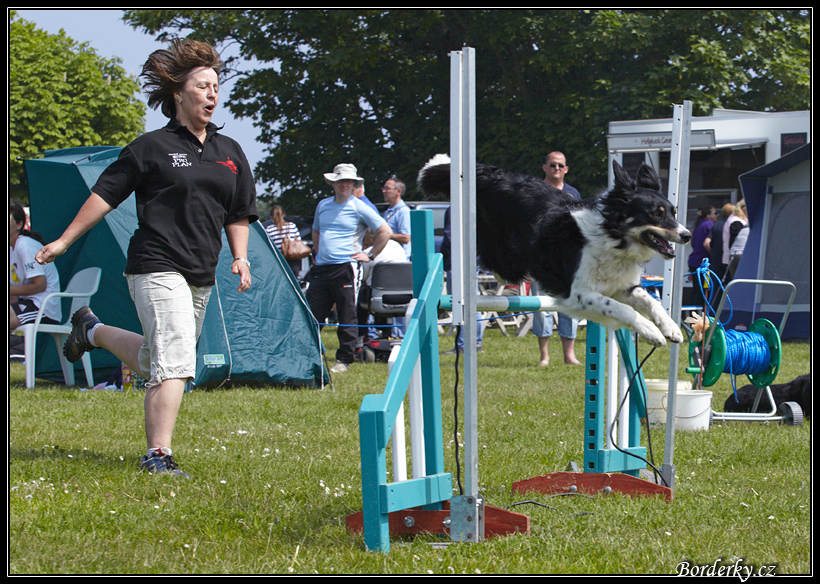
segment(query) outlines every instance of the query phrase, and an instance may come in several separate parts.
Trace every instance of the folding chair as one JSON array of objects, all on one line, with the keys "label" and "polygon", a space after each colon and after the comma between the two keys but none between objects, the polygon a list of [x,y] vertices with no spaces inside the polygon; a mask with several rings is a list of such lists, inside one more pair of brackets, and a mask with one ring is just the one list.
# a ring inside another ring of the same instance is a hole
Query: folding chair
[{"label": "folding chair", "polygon": [[[82,307],[89,305],[91,298],[98,290],[102,271],[98,266],[78,271],[71,279],[64,292],[51,293],[44,298],[39,312],[34,322],[20,326],[17,330],[23,332],[25,340],[25,366],[26,388],[33,388],[35,384],[36,337],[38,333],[50,333],[56,344],[63,374],[66,385],[73,386],[75,382],[74,367],[63,355],[63,345],[72,331],[71,316]],[[67,298],[72,298],[71,306],[67,321],[63,324],[45,324],[41,321],[46,304],[52,297]],[[92,366],[89,353],[87,351],[82,358],[82,362],[89,388],[94,386]]]}]

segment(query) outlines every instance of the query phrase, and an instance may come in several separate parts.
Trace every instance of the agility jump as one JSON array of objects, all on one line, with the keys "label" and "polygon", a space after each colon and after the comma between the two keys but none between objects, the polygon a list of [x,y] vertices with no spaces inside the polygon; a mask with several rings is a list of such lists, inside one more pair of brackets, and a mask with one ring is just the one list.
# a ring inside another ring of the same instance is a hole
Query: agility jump
[{"label": "agility jump", "polygon": [[[443,276],[441,256],[434,253],[431,212],[414,210],[411,215],[414,246],[413,274],[415,302],[408,311],[407,334],[393,362],[384,394],[365,396],[359,413],[362,460],[363,512],[349,516],[346,524],[353,530],[363,530],[367,549],[389,551],[390,533],[447,533],[453,542],[478,542],[496,535],[529,532],[529,520],[525,516],[485,506],[478,485],[478,468],[476,378],[476,355],[471,343],[466,344],[464,354],[464,493],[453,497],[452,473],[444,472],[438,352],[437,315],[439,308],[452,310],[454,322],[464,327],[465,338],[474,338],[476,322],[472,315],[478,310],[497,309],[500,301],[506,309],[560,310],[560,303],[548,297],[477,297],[474,279],[476,271],[475,212],[475,150],[474,49],[451,53],[451,212],[453,235],[453,297],[442,296]],[[572,478],[595,477],[597,489],[639,492],[621,482],[632,480],[652,485],[633,476],[639,469],[635,462],[642,452],[639,446],[641,402],[626,407],[634,421],[630,426],[627,415],[617,419],[618,381],[623,378],[635,383],[644,383],[627,334],[616,340],[616,333],[591,323],[592,339],[588,341],[587,387],[594,387],[594,397],[587,396],[587,415],[595,421],[595,437],[583,473],[574,473]],[[413,377],[419,380],[422,424],[411,422],[411,428],[420,428],[413,441],[423,441],[424,463],[417,471],[414,451],[414,478],[387,483],[386,452],[394,429],[404,423],[396,420]],[[674,401],[678,368],[670,366],[670,401]],[[617,422],[620,446],[607,439]],[[680,316],[680,298],[666,309],[672,314]],[[622,474],[624,478],[601,484],[601,477]],[[678,139],[675,147],[688,154],[688,142]],[[618,373],[621,361],[633,374],[627,377]],[[664,285],[680,282],[681,268]],[[674,407],[666,431],[674,431]],[[667,472],[672,468],[670,455],[663,464]],[[674,171],[681,178],[688,174],[675,165]],[[685,216],[686,196],[679,198]],[[664,488],[671,489],[673,472]],[[688,133],[678,125],[679,136]],[[604,366],[604,353],[610,364]],[[671,491],[663,495],[670,501]]]}]

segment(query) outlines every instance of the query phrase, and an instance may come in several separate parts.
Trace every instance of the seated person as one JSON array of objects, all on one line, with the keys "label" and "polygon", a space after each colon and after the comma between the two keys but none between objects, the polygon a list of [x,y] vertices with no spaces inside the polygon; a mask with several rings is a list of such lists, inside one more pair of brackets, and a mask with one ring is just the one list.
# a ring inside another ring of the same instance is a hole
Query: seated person
[{"label": "seated person", "polygon": [[[41,265],[34,259],[44,242],[38,233],[25,229],[26,221],[25,211],[20,202],[12,199],[9,203],[9,256],[10,262],[9,279],[9,296],[10,300],[9,321],[10,332],[23,324],[34,323],[43,301],[48,294],[60,291],[59,275],[54,264]],[[51,298],[40,322],[48,324],[56,324],[62,321],[61,298]]]},{"label": "seated person", "polygon": [[[362,305],[366,306],[369,300],[372,281],[373,266],[383,263],[404,263],[408,261],[402,245],[391,239],[386,244],[382,251],[370,262],[362,264],[362,283],[357,304],[357,315],[360,323],[376,322],[380,325],[385,325],[388,319],[382,315],[372,317]],[[362,240],[362,245],[365,253],[370,252],[375,241],[374,231],[368,229]],[[360,336],[368,336],[375,339],[378,335],[377,327],[371,327],[368,331],[368,335],[361,334],[365,331],[360,330]],[[378,328],[383,331],[383,337],[390,337],[391,326]]]}]

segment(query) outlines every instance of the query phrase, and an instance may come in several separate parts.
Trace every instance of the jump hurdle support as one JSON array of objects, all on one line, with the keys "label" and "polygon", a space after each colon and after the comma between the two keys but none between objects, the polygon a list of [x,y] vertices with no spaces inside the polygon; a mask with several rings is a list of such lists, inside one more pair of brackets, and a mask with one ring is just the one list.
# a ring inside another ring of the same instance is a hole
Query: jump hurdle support
[{"label": "jump hurdle support", "polygon": [[[438,329],[437,317],[443,285],[443,263],[441,255],[434,252],[432,211],[411,211],[411,230],[414,246],[414,304],[400,350],[391,355],[393,361],[383,395],[365,395],[359,413],[363,510],[346,517],[346,525],[350,531],[363,531],[366,549],[387,552],[390,546],[390,536],[424,533],[452,536],[460,533],[460,519],[470,512],[464,506],[477,503],[453,496],[452,474],[444,471],[443,438],[440,391]],[[529,533],[529,519],[524,515],[487,506],[481,509],[481,516],[471,515],[472,520],[464,519],[464,523],[481,522],[483,538],[486,529],[488,537],[517,533]],[[405,460],[403,430],[395,426],[404,424],[403,407],[405,396],[411,393],[419,396],[410,403],[411,444],[413,456],[413,478],[408,478],[401,466]],[[398,441],[392,444],[394,481],[387,480],[387,450],[392,437]],[[467,539],[457,535],[459,542]]]},{"label": "jump hurdle support", "polygon": [[[640,478],[640,472],[646,465],[646,448],[640,445],[641,419],[646,417],[645,384],[642,373],[638,372],[635,348],[628,329],[609,331],[597,323],[588,321],[587,328],[585,371],[585,399],[582,472],[559,472],[514,482],[511,488],[518,493],[536,492],[544,494],[578,492],[592,495],[607,492],[616,492],[629,495],[659,495],[669,502],[673,498],[671,489]],[[622,400],[625,408],[618,412]],[[617,438],[612,425],[617,428]]]},{"label": "jump hurdle support", "polygon": [[[614,338],[620,346],[624,374],[630,379],[637,367],[626,330],[610,334],[609,351],[610,389],[606,405],[601,402],[603,364],[601,347],[606,346],[607,334],[594,323],[588,323],[587,340],[587,373],[585,407],[585,422],[584,473],[557,473],[514,483],[513,489],[524,491],[557,492],[570,486],[596,492],[603,488],[615,486],[594,476],[600,472],[618,480],[622,491],[640,493],[648,489],[650,493],[660,493],[671,502],[676,469],[673,462],[678,363],[680,347],[677,343],[670,343],[669,383],[664,461],[661,470],[664,486],[642,480],[637,475],[629,459],[642,454],[639,445],[639,421],[636,416],[645,415],[645,403],[636,400],[621,417],[618,444],[624,452],[611,450],[612,445],[604,446],[610,429],[613,404],[616,395],[612,390],[616,377],[615,355],[617,350]],[[692,102],[686,101],[673,107],[673,124],[668,197],[672,205],[678,206],[678,217],[687,217]],[[676,246],[676,257],[665,262],[663,291],[661,303],[676,323],[680,324],[681,302],[680,292],[685,262],[683,255],[684,246]],[[642,374],[638,373],[635,378],[642,391],[634,391],[629,394],[646,395]],[[594,473],[591,465],[598,465]],[[617,469],[619,474],[609,474]]]},{"label": "jump hurdle support", "polygon": [[[443,262],[440,254],[434,254],[432,211],[412,211],[411,216],[412,233],[427,233],[428,237],[414,238],[414,295],[416,302],[401,348],[394,362],[383,394],[364,396],[359,413],[363,508],[361,518],[349,515],[347,523],[350,529],[363,531],[367,549],[389,551],[390,522],[389,513],[415,507],[442,509],[442,503],[452,496],[452,475],[443,470],[443,446],[438,359],[438,331],[437,324],[438,302],[443,286]],[[389,442],[417,363],[420,363],[421,397],[425,476],[391,483],[387,481],[386,455]]]},{"label": "jump hurdle support", "polygon": [[[640,419],[647,417],[642,392],[638,389],[643,383],[643,375],[638,373],[631,389],[627,386],[636,369],[634,365],[630,367],[632,375],[627,371],[626,362],[634,363],[635,349],[627,331],[623,329],[609,333],[597,323],[587,323],[587,341],[584,446],[584,472],[621,472],[637,477],[640,469],[645,466],[637,456],[646,459],[646,448],[640,446]],[[617,424],[619,449],[615,448],[612,440],[614,436],[613,424]],[[618,413],[619,405],[625,398],[628,390],[630,399],[626,403],[625,411]],[[621,357],[616,350],[620,347]]]},{"label": "jump hurdle support", "polygon": [[[672,146],[670,154],[669,185],[668,197],[671,204],[677,206],[679,218],[686,220],[688,209],[688,189],[690,165],[690,158],[692,103],[686,100],[681,104],[674,104],[673,111]],[[676,470],[674,463],[674,449],[675,419],[677,404],[678,361],[680,356],[680,344],[670,342],[670,357],[667,399],[667,419],[665,431],[665,442],[664,461],[661,469],[665,484],[674,489]],[[684,275],[684,269],[687,265],[683,245],[676,245],[676,257],[665,262],[665,267],[662,303],[676,323],[680,325],[682,300],[680,292]],[[680,293],[672,294],[675,290]]]}]

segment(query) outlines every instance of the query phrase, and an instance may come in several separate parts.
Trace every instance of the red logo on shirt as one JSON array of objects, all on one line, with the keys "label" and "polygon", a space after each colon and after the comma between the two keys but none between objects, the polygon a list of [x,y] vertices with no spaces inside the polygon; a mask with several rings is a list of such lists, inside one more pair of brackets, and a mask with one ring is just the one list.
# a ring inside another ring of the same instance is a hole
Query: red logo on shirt
[{"label": "red logo on shirt", "polygon": [[233,161],[228,157],[226,162],[220,161],[216,162],[225,166],[231,170],[233,174],[237,174],[237,168]]}]

